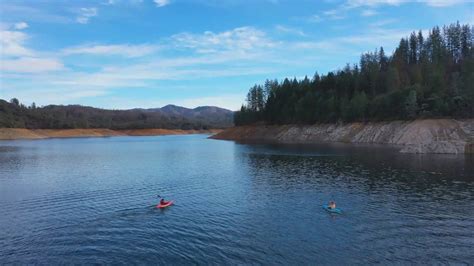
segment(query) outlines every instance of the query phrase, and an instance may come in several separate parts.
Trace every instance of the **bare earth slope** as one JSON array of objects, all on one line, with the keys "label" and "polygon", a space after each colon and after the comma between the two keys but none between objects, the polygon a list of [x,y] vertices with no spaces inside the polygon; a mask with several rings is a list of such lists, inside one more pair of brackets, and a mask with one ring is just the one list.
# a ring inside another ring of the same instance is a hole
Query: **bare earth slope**
[{"label": "bare earth slope", "polygon": [[0,128],[0,140],[30,139],[58,138],[81,137],[98,137],[121,136],[144,136],[167,135],[187,134],[208,133],[216,133],[221,130],[180,130],[158,129],[145,129],[123,130],[97,129],[63,129],[59,130],[55,129],[37,129],[33,130],[20,128]]},{"label": "bare earth slope", "polygon": [[380,122],[337,124],[295,125],[267,126],[245,126],[229,128],[211,137],[217,139],[243,141],[260,141],[280,143],[296,143],[303,144],[333,142],[380,144],[388,144],[400,146],[400,151],[410,153],[474,153],[474,119],[459,120],[449,119],[428,119],[424,120]]}]

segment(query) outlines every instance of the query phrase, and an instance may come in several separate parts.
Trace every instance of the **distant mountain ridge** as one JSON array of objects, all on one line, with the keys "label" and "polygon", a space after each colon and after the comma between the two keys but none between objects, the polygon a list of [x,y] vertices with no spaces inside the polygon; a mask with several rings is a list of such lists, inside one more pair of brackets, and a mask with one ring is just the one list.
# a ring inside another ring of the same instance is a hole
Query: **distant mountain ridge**
[{"label": "distant mountain ridge", "polygon": [[175,105],[170,104],[160,108],[154,108],[144,109],[145,111],[152,112],[158,112],[164,115],[171,116],[185,117],[185,118],[193,120],[194,119],[211,119],[215,122],[226,124],[229,123],[231,126],[233,118],[233,111],[226,109],[214,106],[200,106],[193,109]]},{"label": "distant mountain ridge", "polygon": [[223,108],[215,106],[199,106],[195,108],[189,108],[176,105],[172,104],[167,105],[160,108],[136,108],[139,110],[141,110],[153,112],[160,112],[168,114],[183,115],[187,116],[188,115],[196,115],[204,112],[205,113],[218,113],[233,114],[233,111]]},{"label": "distant mountain ridge", "polygon": [[17,100],[13,99],[9,102],[0,99],[0,127],[13,128],[28,128],[32,129],[47,128],[98,128],[121,129],[159,128],[172,129],[198,129],[225,128],[233,125],[233,111],[218,107],[212,106],[201,106],[193,109],[170,104],[160,108],[154,108],[144,109],[140,108],[124,110],[110,110],[78,105],[49,105],[41,107],[30,106],[26,107]]}]

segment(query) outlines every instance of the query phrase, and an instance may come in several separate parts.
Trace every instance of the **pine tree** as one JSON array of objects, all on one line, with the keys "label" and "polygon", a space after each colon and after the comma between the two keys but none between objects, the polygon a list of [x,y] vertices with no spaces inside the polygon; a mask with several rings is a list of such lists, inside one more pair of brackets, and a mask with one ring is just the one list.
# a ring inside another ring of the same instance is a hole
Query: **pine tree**
[{"label": "pine tree", "polygon": [[417,55],[419,50],[418,49],[418,39],[415,32],[412,32],[409,39],[409,63],[412,64],[416,64],[418,56]]},{"label": "pine tree", "polygon": [[249,91],[246,108],[242,109],[244,119],[238,121],[254,122],[262,116],[268,123],[304,123],[346,121],[389,119],[413,119],[419,117],[441,116],[474,117],[474,61],[473,34],[474,30],[471,26],[455,23],[442,28],[436,27],[430,30],[426,39],[420,31],[411,33],[408,38],[402,38],[392,56],[386,56],[383,47],[361,55],[359,63],[353,66],[347,65],[339,70],[321,76],[316,72],[311,80],[307,77],[301,80],[285,78],[282,83],[266,81],[264,86],[255,85]]}]

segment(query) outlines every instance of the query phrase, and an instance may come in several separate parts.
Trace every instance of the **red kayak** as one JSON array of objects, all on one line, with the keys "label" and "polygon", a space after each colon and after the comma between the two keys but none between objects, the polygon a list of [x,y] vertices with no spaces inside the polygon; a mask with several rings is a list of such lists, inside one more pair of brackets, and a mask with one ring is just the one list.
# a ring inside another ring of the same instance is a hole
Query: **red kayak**
[{"label": "red kayak", "polygon": [[156,207],[159,208],[165,208],[172,205],[173,203],[173,201],[167,201],[169,202],[165,202],[164,204],[159,203]]}]

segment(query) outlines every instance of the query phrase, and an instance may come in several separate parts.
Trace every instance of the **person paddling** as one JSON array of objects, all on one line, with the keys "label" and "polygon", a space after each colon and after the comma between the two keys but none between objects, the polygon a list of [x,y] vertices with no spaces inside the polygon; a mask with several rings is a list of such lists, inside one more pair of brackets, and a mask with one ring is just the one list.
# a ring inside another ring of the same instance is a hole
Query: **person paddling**
[{"label": "person paddling", "polygon": [[161,198],[160,201],[160,205],[165,205],[169,203],[163,199],[165,198]]},{"label": "person paddling", "polygon": [[335,209],[336,208],[336,204],[335,201],[330,201],[328,205],[328,208],[331,209]]},{"label": "person paddling", "polygon": [[330,201],[328,201],[330,202],[322,206],[324,210],[325,210],[330,213],[334,213],[341,214],[342,211],[338,208],[336,208],[336,202],[332,200]]},{"label": "person paddling", "polygon": [[162,197],[160,195],[156,195],[160,198],[160,201],[158,205],[155,207],[160,208],[162,209],[172,205],[173,204],[173,200],[167,201]]},{"label": "person paddling", "polygon": [[169,202],[167,201],[165,201],[164,198],[159,195],[156,196],[160,198],[160,205],[165,205]]}]

